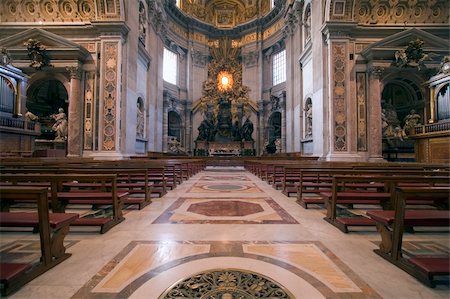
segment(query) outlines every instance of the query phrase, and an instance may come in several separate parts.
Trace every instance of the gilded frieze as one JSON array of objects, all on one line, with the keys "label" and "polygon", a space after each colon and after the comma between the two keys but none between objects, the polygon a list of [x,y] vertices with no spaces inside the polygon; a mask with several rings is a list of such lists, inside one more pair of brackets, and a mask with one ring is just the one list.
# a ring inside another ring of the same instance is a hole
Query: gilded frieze
[{"label": "gilded frieze", "polygon": [[264,40],[268,38],[276,33],[282,29],[283,29],[284,25],[285,25],[284,20],[280,20],[272,26],[263,32],[263,38]]},{"label": "gilded frieze", "polygon": [[195,32],[191,32],[189,35],[189,36],[191,40],[199,42],[203,44],[207,44],[208,43],[208,39],[205,35]]},{"label": "gilded frieze", "polygon": [[360,1],[356,1],[355,12],[355,21],[366,24],[414,24],[427,23],[448,24],[449,20],[449,1],[445,0],[435,0],[431,1],[427,0],[381,0],[379,1],[364,0]]},{"label": "gilded frieze", "polygon": [[174,22],[170,22],[169,24],[170,28],[170,31],[174,33],[183,38],[188,38],[188,34],[186,30],[183,28],[179,26],[175,23]]},{"label": "gilded frieze", "polygon": [[62,0],[58,1],[50,0],[37,1],[25,0],[7,0],[5,1],[0,1],[0,19],[4,22],[41,22],[45,23],[54,22],[89,22],[92,20],[96,19],[96,8],[94,0]]}]

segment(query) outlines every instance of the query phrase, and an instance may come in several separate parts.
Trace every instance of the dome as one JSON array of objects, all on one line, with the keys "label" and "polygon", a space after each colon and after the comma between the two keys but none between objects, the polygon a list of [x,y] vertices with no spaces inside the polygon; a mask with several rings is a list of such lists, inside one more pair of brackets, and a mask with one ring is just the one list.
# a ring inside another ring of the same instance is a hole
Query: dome
[{"label": "dome", "polygon": [[184,14],[201,22],[206,23],[220,29],[234,28],[243,24],[251,22],[267,15],[272,9],[272,0],[178,0],[176,5]]}]

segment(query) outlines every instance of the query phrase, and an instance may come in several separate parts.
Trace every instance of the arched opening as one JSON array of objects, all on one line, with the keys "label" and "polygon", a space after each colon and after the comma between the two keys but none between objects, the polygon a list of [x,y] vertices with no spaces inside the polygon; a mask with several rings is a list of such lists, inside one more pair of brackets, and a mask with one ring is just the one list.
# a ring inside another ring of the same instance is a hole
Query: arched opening
[{"label": "arched opening", "polygon": [[26,109],[39,117],[39,121],[41,124],[41,139],[53,140],[55,137],[55,133],[52,129],[53,123],[56,121],[50,116],[58,112],[59,108],[62,108],[67,115],[68,113],[68,94],[64,85],[58,80],[42,80],[36,82],[29,87],[27,91],[27,96]]},{"label": "arched opening", "polygon": [[281,113],[279,112],[275,112],[270,116],[269,121],[268,134],[268,138],[269,142],[271,142],[277,139],[281,139]]},{"label": "arched opening", "polygon": [[409,79],[405,78],[395,78],[397,79],[390,80],[385,86],[382,93],[382,108],[393,107],[398,115],[398,118],[402,126],[404,118],[409,114],[411,109],[415,109],[421,116],[423,118],[424,99],[421,91],[417,84]]},{"label": "arched opening", "polygon": [[181,117],[176,112],[172,111],[171,110],[168,114],[168,136],[176,137],[177,141],[181,142],[181,132],[182,128],[181,121]]},{"label": "arched opening", "polygon": [[389,161],[414,161],[414,140],[407,137],[413,130],[410,126],[410,119],[414,116],[414,123],[417,124],[423,121],[425,115],[424,114],[425,101],[422,92],[417,84],[413,81],[407,78],[402,78],[398,77],[390,80],[386,83],[382,93],[382,117],[383,157]]}]

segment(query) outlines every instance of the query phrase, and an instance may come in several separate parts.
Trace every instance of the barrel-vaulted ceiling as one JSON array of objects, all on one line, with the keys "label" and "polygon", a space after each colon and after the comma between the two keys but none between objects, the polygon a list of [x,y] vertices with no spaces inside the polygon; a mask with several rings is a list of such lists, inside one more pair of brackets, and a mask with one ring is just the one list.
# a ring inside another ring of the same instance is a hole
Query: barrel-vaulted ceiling
[{"label": "barrel-vaulted ceiling", "polygon": [[186,14],[198,20],[212,25],[221,29],[232,28],[248,22],[250,22],[267,14],[271,9],[271,0],[179,0],[179,8]]}]

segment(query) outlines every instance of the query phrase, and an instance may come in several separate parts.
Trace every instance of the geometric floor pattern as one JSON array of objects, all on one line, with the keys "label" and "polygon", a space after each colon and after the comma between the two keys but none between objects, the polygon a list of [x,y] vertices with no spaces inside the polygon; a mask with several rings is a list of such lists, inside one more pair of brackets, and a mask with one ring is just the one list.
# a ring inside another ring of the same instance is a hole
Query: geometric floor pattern
[{"label": "geometric floor pattern", "polygon": [[[295,198],[290,198],[242,168],[237,167],[207,168],[181,184],[161,198],[152,198],[152,203],[141,210],[127,209],[124,221],[104,234],[72,228],[66,238],[69,258],[21,288],[10,298],[44,298],[49,299],[88,298],[204,298],[264,298],[293,298],[406,298],[448,298],[449,288],[443,285],[431,290],[400,269],[390,264],[372,251],[378,247],[380,237],[375,228],[363,228],[345,234],[324,220],[324,208],[304,209],[296,203]],[[39,235],[28,232],[9,232],[1,232],[0,259],[17,261],[36,260],[39,249]],[[404,234],[405,253],[411,255],[422,253],[437,255],[449,252],[449,233],[441,232]]]},{"label": "geometric floor pattern", "polygon": [[[160,285],[158,276],[166,272],[173,271],[187,264],[198,265],[198,271],[210,259],[221,258],[229,261],[230,266],[241,260],[253,264],[264,263],[268,264],[274,269],[271,275],[281,287],[289,289],[282,283],[303,285],[305,294],[320,295],[326,298],[352,298],[357,295],[361,298],[382,298],[365,283],[320,242],[243,242],[239,241],[231,242],[203,241],[162,242],[136,241],[130,243],[114,258],[76,293],[73,298],[102,298],[106,294],[114,294],[114,298],[134,297],[138,298],[147,292],[166,291],[170,287],[171,283]],[[278,272],[290,272],[290,281],[280,278],[272,275]]]}]

